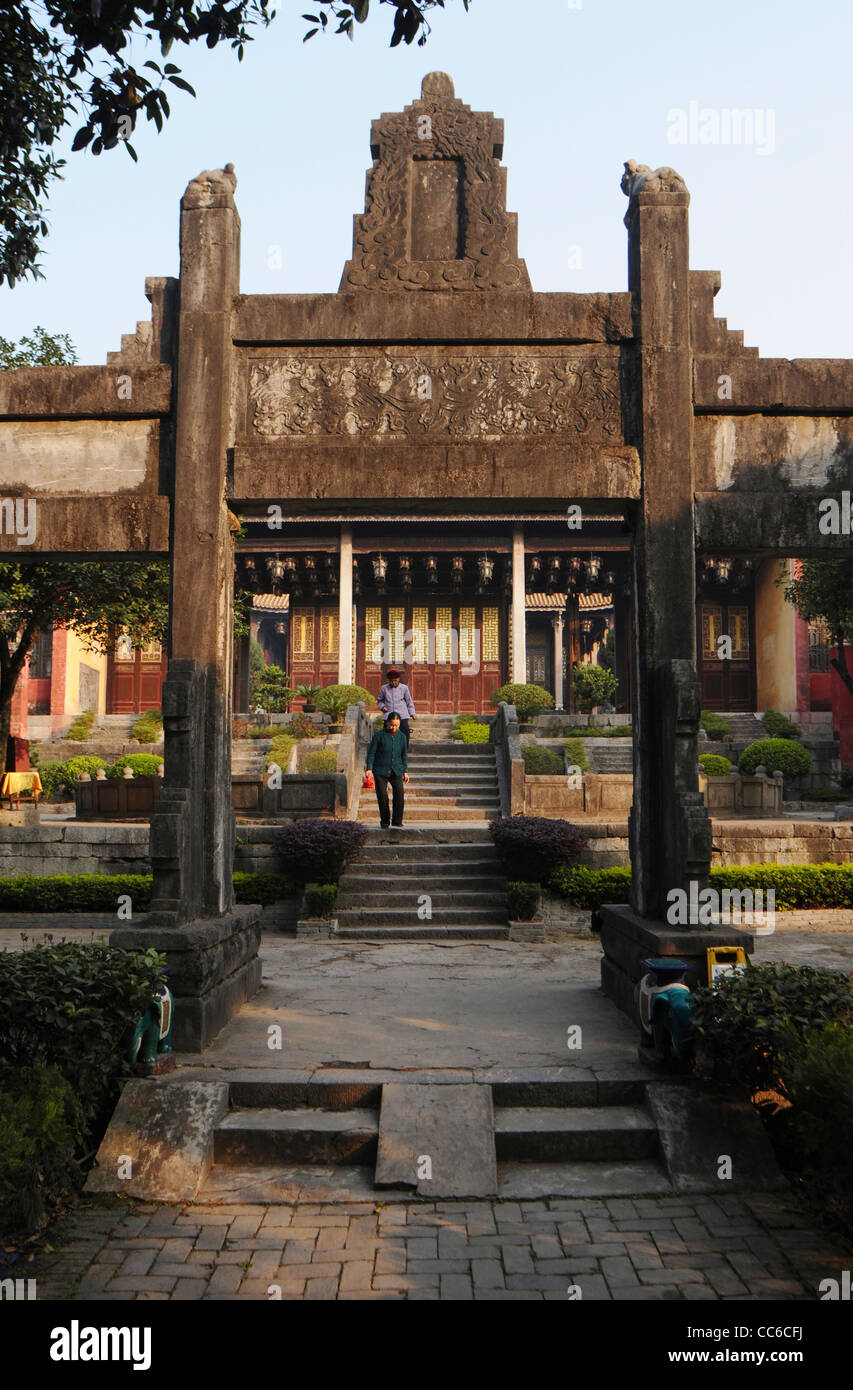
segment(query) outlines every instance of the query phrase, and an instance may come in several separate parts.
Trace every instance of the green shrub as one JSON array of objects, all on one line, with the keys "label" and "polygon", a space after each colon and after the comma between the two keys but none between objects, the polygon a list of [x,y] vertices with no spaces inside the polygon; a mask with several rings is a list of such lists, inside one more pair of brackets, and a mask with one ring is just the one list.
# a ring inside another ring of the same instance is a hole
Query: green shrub
[{"label": "green shrub", "polygon": [[56,774],[54,786],[72,794],[75,781],[82,773],[87,772],[93,780],[98,769],[109,770],[109,764],[103,759],[94,755],[78,755],[67,760],[61,764],[60,771]]},{"label": "green shrub", "polygon": [[163,721],[161,712],[157,710],[149,710],[140,716],[133,725],[131,731],[131,738],[143,743],[153,743],[161,740],[163,732]]},{"label": "green shrub", "polygon": [[292,718],[286,727],[286,735],[295,740],[306,739],[316,739],[321,735],[317,726],[310,717],[300,713]]},{"label": "green shrub", "polygon": [[275,873],[256,873],[234,872],[233,877],[235,896],[236,901],[240,903],[268,905],[296,895],[296,885],[291,877]]},{"label": "green shrub", "polygon": [[790,739],[764,739],[753,742],[742,752],[738,761],[739,770],[749,775],[753,774],[757,766],[764,764],[769,775],[778,770],[789,777],[797,777],[808,772],[812,763],[812,754],[808,749]]},{"label": "green shrub", "polygon": [[33,1232],[56,1199],[70,1195],[79,1188],[83,1176],[74,1154],[84,1152],[86,1132],[77,1099],[69,1083],[55,1066],[25,1065],[16,1070],[3,1068],[0,1072],[0,1230],[10,1235]]},{"label": "green shrub", "polygon": [[318,707],[323,708],[321,699],[330,695],[341,696],[345,701],[345,708],[363,701],[367,709],[377,707],[377,699],[365,688],[355,684],[332,684],[322,688],[321,695],[317,700]]},{"label": "green shrub", "polygon": [[284,712],[294,698],[295,693],[288,683],[286,673],[283,669],[275,665],[268,665],[254,671],[250,675],[250,696],[253,707],[259,707],[267,712]]},{"label": "green shrub", "polygon": [[63,737],[63,741],[87,741],[91,735],[91,731],[95,721],[95,712],[90,710],[78,714]]},{"label": "green shrub", "polygon": [[510,920],[529,921],[535,919],[541,899],[541,889],[539,883],[517,880],[507,882],[506,888]]},{"label": "green shrub", "polygon": [[731,735],[731,727],[726,719],[715,711],[702,711],[700,718],[701,724],[709,738],[713,741],[722,741]]},{"label": "green shrub", "polygon": [[458,724],[451,731],[451,738],[466,745],[483,744],[488,744],[490,735],[490,725],[477,722],[467,722],[463,724]]},{"label": "green shrub", "polygon": [[554,696],[542,687],[534,684],[518,684],[510,683],[502,686],[490,696],[490,702],[496,706],[503,702],[514,705],[520,721],[525,722],[544,710],[554,707]]},{"label": "green shrub", "polygon": [[271,739],[277,737],[281,731],[280,726],[276,725],[265,725],[261,726],[253,726],[248,728],[246,736],[251,739]]},{"label": "green shrub", "polygon": [[618,679],[612,670],[600,665],[589,663],[579,663],[574,666],[572,674],[572,687],[576,705],[583,711],[591,710],[594,706],[609,704],[618,687]]},{"label": "green shrub", "polygon": [[795,1038],[780,1059],[780,1076],[783,1090],[792,1104],[787,1117],[797,1142],[796,1163],[797,1177],[804,1175],[823,1212],[833,1219],[849,1234],[853,1234],[853,1028],[849,1023],[831,1022],[801,1038]]},{"label": "green shrub", "polygon": [[631,868],[614,867],[597,869],[582,865],[558,865],[547,880],[547,886],[552,893],[566,899],[578,907],[595,910],[608,903],[629,903],[631,896]]},{"label": "green shrub", "polygon": [[473,713],[461,713],[456,716],[454,723],[454,729],[466,724],[474,724],[479,723],[479,716]]},{"label": "green shrub", "polygon": [[[711,868],[709,883],[717,889],[761,889],[766,893],[772,889],[775,895],[775,910],[782,911],[803,908],[853,908],[853,863],[813,865],[784,865],[768,864]],[[631,871],[629,867],[597,868],[577,864],[573,867],[557,867],[548,881],[548,888],[580,907],[596,908],[605,903],[630,902]]]},{"label": "green shrub", "polygon": [[306,908],[310,918],[326,918],[332,915],[337,901],[339,890],[337,883],[326,883],[322,884],[309,884],[305,889]]},{"label": "green shrub", "polygon": [[129,951],[100,943],[63,942],[52,946],[37,945],[22,952],[0,952],[0,996],[4,1001],[0,1016],[0,1065],[10,1068],[38,1065],[57,1068],[78,1097],[82,1119],[90,1129],[105,1118],[118,1093],[120,1078],[128,1073],[124,1050],[127,1037],[148,1008],[156,991],[165,983],[164,958],[155,951]]},{"label": "green shrub", "polygon": [[301,754],[302,772],[315,774],[319,773],[328,774],[335,774],[337,766],[337,752],[335,748],[305,751]]},{"label": "green shrub", "polygon": [[158,768],[165,764],[161,755],[141,754],[126,755],[119,758],[108,772],[108,778],[121,778],[125,767],[130,767],[135,777],[146,776],[153,776],[158,774]]},{"label": "green shrub", "polygon": [[64,792],[64,787],[60,786],[59,781],[62,770],[63,764],[57,760],[39,765],[38,770],[42,786],[42,795],[45,800],[50,800]]},{"label": "green shrub", "polygon": [[266,769],[273,763],[281,768],[282,773],[287,773],[290,757],[297,740],[289,734],[278,733],[273,740],[265,760]]},{"label": "green shrub", "polygon": [[587,773],[589,769],[589,761],[581,738],[574,736],[564,739],[564,745],[569,764],[578,767],[582,773]]},{"label": "green shrub", "polygon": [[[145,912],[149,908],[153,881],[151,874],[143,875],[55,875],[43,877],[23,875],[12,878],[0,878],[0,910],[19,912],[116,912],[119,896],[129,896],[134,914]],[[239,902],[268,904],[293,895],[296,887],[291,879],[281,874],[234,872],[235,896]]]},{"label": "green shrub", "polygon": [[706,775],[710,777],[719,776],[726,776],[731,773],[732,765],[729,759],[721,755],[707,754],[701,754],[698,760]]},{"label": "green shrub", "polygon": [[565,759],[553,749],[546,746],[533,744],[523,746],[522,751],[522,756],[526,773],[533,775],[552,775],[565,773]]},{"label": "green shrub", "polygon": [[572,736],[583,739],[592,738],[632,738],[632,728],[630,724],[614,726],[594,726],[578,727],[572,731]]},{"label": "green shrub", "polygon": [[853,978],[841,971],[785,964],[750,965],[744,970],[720,976],[714,988],[703,987],[693,992],[694,1030],[701,1043],[696,1067],[719,1085],[748,1093],[781,1088],[782,1074],[800,1037],[831,1021],[853,1022]]},{"label": "green shrub", "polygon": [[801,736],[801,729],[784,715],[774,710],[769,710],[764,713],[761,720],[770,738],[795,739]]},{"label": "green shrub", "polygon": [[295,687],[295,694],[307,704],[316,704],[317,698],[321,691],[321,687],[310,683],[301,683]]}]

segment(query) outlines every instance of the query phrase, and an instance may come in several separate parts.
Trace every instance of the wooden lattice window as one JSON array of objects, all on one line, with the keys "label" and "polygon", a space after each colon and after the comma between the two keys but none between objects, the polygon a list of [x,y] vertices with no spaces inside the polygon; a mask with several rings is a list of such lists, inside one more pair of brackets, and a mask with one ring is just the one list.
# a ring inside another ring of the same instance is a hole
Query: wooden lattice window
[{"label": "wooden lattice window", "polygon": [[499,630],[498,607],[485,607],[482,612],[482,632],[481,639],[482,661],[487,662],[497,662],[499,658]]},{"label": "wooden lattice window", "polygon": [[819,620],[808,624],[809,656],[809,667],[810,671],[822,672],[830,670],[831,635],[827,624],[823,620]]},{"label": "wooden lattice window", "polygon": [[402,606],[389,608],[390,656],[390,661],[401,663],[404,659],[405,637],[405,610]]},{"label": "wooden lattice window", "polygon": [[717,642],[722,633],[722,610],[719,606],[704,605],[702,609],[701,627],[702,633],[702,655],[703,661],[719,660]]},{"label": "wooden lattice window", "polygon": [[749,610],[747,606],[740,607],[728,606],[728,634],[732,640],[731,660],[748,660],[750,652],[749,621]]},{"label": "wooden lattice window", "polygon": [[373,664],[380,664],[385,659],[381,609],[377,607],[366,607],[365,612],[365,641],[367,660]]},{"label": "wooden lattice window", "polygon": [[411,662],[416,663],[425,663],[428,659],[428,645],[429,611],[427,607],[414,607],[412,614],[411,639]]},{"label": "wooden lattice window", "polygon": [[452,609],[448,607],[437,607],[435,615],[435,660],[437,664],[446,664],[452,661]]},{"label": "wooden lattice window", "polygon": [[339,614],[329,611],[321,614],[321,658],[336,658],[339,653]]},{"label": "wooden lattice window", "polygon": [[292,652],[294,659],[301,661],[314,660],[314,614],[313,609],[294,609],[291,621],[292,643]]},{"label": "wooden lattice window", "polygon": [[459,663],[468,666],[475,661],[477,656],[475,648],[476,616],[474,607],[462,607],[460,611],[459,624]]}]

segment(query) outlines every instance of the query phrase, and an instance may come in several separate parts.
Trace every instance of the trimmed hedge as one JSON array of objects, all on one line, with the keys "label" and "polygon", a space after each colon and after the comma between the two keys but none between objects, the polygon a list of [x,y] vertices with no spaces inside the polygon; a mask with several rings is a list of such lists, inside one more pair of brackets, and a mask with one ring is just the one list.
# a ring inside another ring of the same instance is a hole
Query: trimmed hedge
[{"label": "trimmed hedge", "polygon": [[565,773],[565,765],[564,758],[553,749],[546,746],[536,745],[524,745],[522,749],[522,756],[526,773],[533,775],[553,775]]},{"label": "trimmed hedge", "polygon": [[[16,912],[116,912],[119,895],[130,897],[134,913],[146,912],[150,905],[153,877],[149,875],[57,875],[43,877],[24,875],[12,878],[0,878],[0,910]],[[238,902],[266,905],[294,895],[296,891],[295,883],[288,877],[280,874],[235,872],[233,876],[235,895]]]},{"label": "trimmed hedge", "polygon": [[764,713],[761,720],[770,738],[795,739],[801,736],[801,729],[780,712],[775,710],[769,710]]},{"label": "trimmed hedge", "polygon": [[75,1092],[56,1067],[24,1066],[8,1073],[0,1072],[0,1229],[8,1234],[35,1231],[53,1201],[74,1193],[81,1185],[83,1174],[75,1159],[75,1151],[82,1151],[86,1134]]},{"label": "trimmed hedge", "polygon": [[280,734],[274,737],[265,759],[265,770],[273,763],[280,767],[283,774],[287,773],[289,762],[293,748],[298,740],[289,734]]},{"label": "trimmed hedge", "polygon": [[274,845],[283,869],[299,883],[336,883],[344,867],[359,853],[367,838],[367,827],[361,822],[318,818],[301,819],[279,827],[274,834]]},{"label": "trimmed hedge", "polygon": [[[717,889],[732,888],[773,889],[775,896],[775,910],[782,911],[806,908],[853,908],[853,862],[847,864],[730,866],[710,869],[709,883]],[[594,910],[606,903],[630,903],[631,871],[628,867],[594,868],[585,865],[557,866],[546,883],[550,891],[578,906]]]},{"label": "trimmed hedge", "polygon": [[581,739],[575,735],[564,740],[564,745],[569,764],[580,768],[581,773],[587,773],[589,769],[589,761]]},{"label": "trimmed hedge", "polygon": [[121,779],[124,767],[130,767],[135,776],[153,776],[158,774],[158,768],[164,764],[164,758],[159,755],[139,753],[121,756],[107,772],[108,778]]},{"label": "trimmed hedge", "polygon": [[337,749],[331,749],[318,749],[305,751],[301,756],[302,772],[311,773],[335,774],[337,767]]},{"label": "trimmed hedge", "polygon": [[808,773],[812,764],[812,754],[808,749],[788,738],[759,739],[752,743],[742,752],[738,761],[739,770],[751,775],[761,763],[766,767],[768,774],[778,771],[789,777],[796,777]]},{"label": "trimmed hedge", "polygon": [[535,919],[541,899],[541,888],[538,883],[519,880],[507,881],[506,889],[510,919],[520,921],[530,921]]},{"label": "trimmed hedge", "polygon": [[325,883],[323,884],[311,884],[305,887],[305,895],[306,907],[309,917],[316,918],[326,918],[332,915],[337,901],[339,890],[338,883]]},{"label": "trimmed hedge", "polygon": [[95,711],[88,710],[78,714],[63,737],[63,741],[88,741],[95,721]]},{"label": "trimmed hedge", "polygon": [[700,716],[700,723],[711,741],[720,741],[728,737],[731,732],[731,727],[726,719],[716,712],[702,710]]},{"label": "trimmed hedge", "polygon": [[699,755],[698,761],[707,776],[725,776],[731,774],[732,766],[730,760],[722,755],[708,754]]},{"label": "trimmed hedge", "polygon": [[606,667],[591,663],[580,663],[575,665],[572,674],[572,687],[577,706],[582,710],[590,710],[596,706],[608,704],[618,688],[618,679],[613,671]]},{"label": "trimmed hedge", "polygon": [[131,727],[131,738],[143,743],[154,743],[161,740],[163,733],[163,721],[161,712],[157,710],[150,710],[141,715]]},{"label": "trimmed hedge", "polygon": [[508,877],[519,878],[524,874],[526,881],[546,882],[553,870],[559,865],[575,861],[587,844],[588,836],[581,828],[563,819],[517,815],[510,817],[499,817],[489,822],[489,830]]},{"label": "trimmed hedge", "polygon": [[469,745],[480,744],[484,745],[489,743],[490,725],[477,722],[466,722],[457,724],[451,731],[451,738],[464,744]]},{"label": "trimmed hedge", "polygon": [[554,697],[549,691],[535,684],[515,683],[507,683],[490,695],[490,703],[496,706],[503,702],[514,705],[520,722],[524,722],[539,713],[554,706]]}]

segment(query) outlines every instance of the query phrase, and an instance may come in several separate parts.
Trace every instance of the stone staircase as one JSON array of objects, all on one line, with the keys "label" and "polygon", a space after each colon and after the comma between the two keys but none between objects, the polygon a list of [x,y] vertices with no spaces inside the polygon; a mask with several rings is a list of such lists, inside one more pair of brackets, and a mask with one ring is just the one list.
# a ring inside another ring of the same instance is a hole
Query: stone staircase
[{"label": "stone staircase", "polygon": [[[494,749],[488,745],[467,745],[449,739],[454,716],[430,716],[415,722],[408,758],[410,782],[406,789],[404,821],[407,826],[444,822],[485,823],[500,814],[499,789]],[[374,790],[362,789],[357,818],[368,824],[379,826],[379,814]]]},{"label": "stone staircase", "polygon": [[261,739],[253,740],[241,739],[232,741],[231,757],[232,761],[231,770],[234,775],[253,775],[258,776],[263,773],[265,760],[273,741]]},{"label": "stone staircase", "polygon": [[414,826],[397,830],[371,829],[364,850],[341,877],[336,916],[338,937],[388,939],[507,939],[509,928],[504,879],[490,834],[485,826],[451,826],[444,828]]},{"label": "stone staircase", "polygon": [[[493,1082],[431,1084],[428,1073],[370,1075],[362,1071],[297,1081],[249,1071],[229,1074],[230,1107],[215,1127],[212,1166],[197,1200],[240,1200],[289,1201],[295,1188],[307,1200],[377,1193],[387,1199],[389,1180],[400,1196],[443,1197],[489,1195],[471,1191],[471,1165],[458,1144],[459,1115],[465,1116],[465,1092],[480,1102],[473,1138],[492,1192],[504,1198],[652,1196],[673,1191],[664,1163],[658,1127],[646,1100],[645,1079],[590,1080],[568,1077],[562,1068],[533,1079],[526,1072],[503,1069]],[[419,1182],[415,1160],[427,1141],[422,1134],[425,1093],[448,1092],[448,1084],[458,1100],[454,1123],[440,1117],[429,1127],[434,1179]],[[390,1180],[376,1169],[383,1150],[396,1156]]]},{"label": "stone staircase", "polygon": [[621,773],[633,774],[632,743],[630,738],[624,741],[611,739],[593,740],[584,739],[583,743],[592,772],[597,774],[612,773]]},{"label": "stone staircase", "polygon": [[[755,740],[769,737],[765,726],[753,712],[721,712],[721,717],[726,720],[730,728],[730,733],[723,742],[741,749]],[[700,741],[704,752],[714,748],[714,741],[703,739],[700,732]]]}]

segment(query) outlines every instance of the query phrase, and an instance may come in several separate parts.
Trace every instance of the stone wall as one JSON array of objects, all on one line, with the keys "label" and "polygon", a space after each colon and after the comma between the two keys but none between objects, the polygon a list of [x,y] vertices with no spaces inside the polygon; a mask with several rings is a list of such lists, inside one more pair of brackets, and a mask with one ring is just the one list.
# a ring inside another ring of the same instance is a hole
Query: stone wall
[{"label": "stone wall", "polygon": [[[841,863],[853,861],[853,826],[847,823],[825,821],[755,820],[727,821],[712,819],[712,867],[769,863],[784,864]],[[630,866],[627,821],[583,824],[589,838],[589,846],[582,860],[593,867]]]},{"label": "stone wall", "polygon": [[33,826],[0,826],[0,877],[31,875],[43,877],[59,874],[147,874],[151,872],[148,824],[119,824],[113,825],[71,822],[67,824],[52,823]]}]

